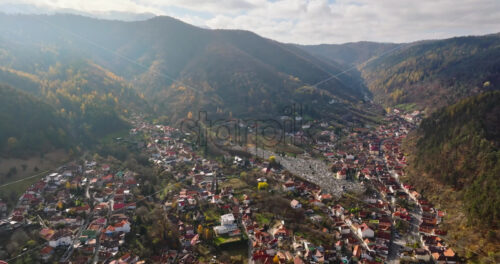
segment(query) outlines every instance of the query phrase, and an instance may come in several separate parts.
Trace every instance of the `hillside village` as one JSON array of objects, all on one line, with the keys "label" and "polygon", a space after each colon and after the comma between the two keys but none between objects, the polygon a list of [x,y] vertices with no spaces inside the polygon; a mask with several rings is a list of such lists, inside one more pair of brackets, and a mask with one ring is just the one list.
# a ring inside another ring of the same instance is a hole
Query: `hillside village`
[{"label": "hillside village", "polygon": [[[291,157],[263,149],[247,155],[227,155],[220,159],[205,158],[179,129],[168,126],[151,124],[136,114],[129,137],[144,140],[140,150],[154,167],[168,177],[166,186],[150,190],[143,177],[115,160],[100,157],[70,163],[43,177],[21,196],[17,205],[8,214],[6,205],[0,202],[0,212],[4,214],[0,227],[3,232],[11,232],[17,229],[36,229],[38,234],[34,245],[26,246],[26,253],[20,252],[8,262],[26,261],[31,254],[46,263],[296,263],[386,263],[410,262],[459,263],[460,259],[446,243],[446,231],[439,229],[446,213],[435,208],[411,186],[400,182],[407,161],[401,150],[401,141],[419,122],[420,112],[405,113],[394,110],[385,116],[384,125],[372,128],[344,129],[341,141],[324,126],[325,140],[316,142],[312,152]],[[158,214],[152,229],[162,229],[163,242],[148,241],[146,214]],[[145,255],[144,243],[152,243],[155,249],[149,249],[150,255]]]}]

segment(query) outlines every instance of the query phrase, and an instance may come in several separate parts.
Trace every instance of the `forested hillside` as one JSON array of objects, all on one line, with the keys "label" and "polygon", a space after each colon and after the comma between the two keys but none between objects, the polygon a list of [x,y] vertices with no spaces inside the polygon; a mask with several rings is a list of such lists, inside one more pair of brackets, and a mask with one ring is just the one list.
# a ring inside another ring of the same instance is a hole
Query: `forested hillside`
[{"label": "forested hillside", "polygon": [[382,43],[362,41],[358,42],[339,44],[304,45],[296,45],[299,47],[316,56],[341,63],[351,65],[355,65],[363,63],[371,59],[391,52],[397,49],[404,44],[388,43]]},{"label": "forested hillside", "polygon": [[[410,180],[418,186],[425,196],[431,198],[446,210],[450,216],[447,220],[449,230],[462,239],[470,239],[473,235],[475,241],[482,241],[483,250],[491,251],[495,241],[498,243],[500,214],[500,140],[500,91],[485,93],[462,100],[455,104],[435,112],[421,123],[414,146],[407,149],[411,153]],[[462,230],[464,226],[468,226],[467,231]]]},{"label": "forested hillside", "polygon": [[[140,95],[121,79],[105,69],[92,63],[80,60],[67,64],[56,63],[47,68],[47,71],[37,70],[34,74],[6,67],[0,67],[0,82],[11,85],[19,92],[24,91],[17,97],[37,98],[37,103],[49,106],[49,108],[36,108],[36,112],[40,115],[57,116],[53,119],[58,121],[52,125],[56,132],[60,127],[70,137],[72,142],[66,146],[89,145],[96,142],[106,134],[118,131],[128,126],[123,117],[127,115],[129,111],[145,111],[149,108]],[[41,126],[45,123],[38,123],[37,119],[15,119],[13,123],[3,122],[7,126],[17,127],[21,121],[27,126]],[[5,116],[15,117],[17,108],[11,107],[2,112]],[[31,150],[43,152],[48,149],[36,147]],[[22,153],[9,151],[11,157]],[[31,112],[29,104],[25,104],[24,109]],[[27,135],[31,131],[35,134],[37,130],[26,130]],[[27,149],[32,149],[22,144],[19,149],[23,146]],[[48,128],[52,124],[46,121]]]},{"label": "forested hillside", "polygon": [[373,93],[376,101],[391,106],[409,103],[415,103],[419,108],[433,110],[453,103],[462,98],[479,93],[486,90],[498,89],[500,81],[500,34],[478,37],[459,37],[435,41],[425,41],[407,44],[400,49],[374,59],[361,68],[362,74],[366,84]]},{"label": "forested hillside", "polygon": [[0,85],[0,156],[25,156],[40,152],[46,152],[58,148],[66,148],[71,146],[71,137],[67,126],[64,121],[51,106],[30,95],[5,85]]},{"label": "forested hillside", "polygon": [[[129,83],[152,104],[155,114],[168,116],[172,120],[184,118],[188,112],[204,110],[219,116],[252,117],[280,115],[284,107],[294,103],[315,104],[321,107],[321,111],[310,112],[309,115],[331,114],[338,119],[347,114],[353,114],[361,118],[357,113],[360,107],[355,106],[369,94],[357,75],[339,74],[345,68],[334,62],[325,62],[294,46],[266,39],[248,31],[230,30],[211,30],[198,28],[169,17],[157,17],[143,21],[130,22],[101,20],[71,15],[38,16],[34,15],[0,15],[0,43],[4,51],[0,61],[11,69],[18,70],[37,76],[40,70],[46,72],[57,63],[70,66],[72,61],[84,58],[93,64],[101,66]],[[40,51],[29,56],[22,55],[26,47]],[[327,104],[334,98],[337,105]],[[17,43],[24,43],[22,49]]]}]

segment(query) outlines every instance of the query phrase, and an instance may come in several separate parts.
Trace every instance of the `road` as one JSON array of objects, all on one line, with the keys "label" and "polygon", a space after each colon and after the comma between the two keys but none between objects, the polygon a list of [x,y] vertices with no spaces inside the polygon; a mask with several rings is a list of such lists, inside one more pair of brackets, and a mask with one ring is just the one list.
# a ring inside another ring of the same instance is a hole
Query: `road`
[{"label": "road", "polygon": [[[391,238],[391,244],[389,248],[389,253],[386,262],[390,264],[395,264],[399,263],[400,253],[401,249],[405,247],[408,241],[412,241],[419,240],[419,226],[421,222],[422,214],[421,208],[417,207],[417,208],[409,212],[411,217],[410,226],[410,230],[405,234],[399,234],[400,236],[399,238],[395,236],[396,231],[394,226],[391,227],[392,231]],[[394,171],[389,170],[384,159],[385,168],[391,175],[396,181],[399,186],[402,190],[405,190],[399,180],[395,175]],[[386,139],[382,139],[380,147],[380,156],[383,156],[382,142]],[[415,203],[418,201],[414,201]]]}]

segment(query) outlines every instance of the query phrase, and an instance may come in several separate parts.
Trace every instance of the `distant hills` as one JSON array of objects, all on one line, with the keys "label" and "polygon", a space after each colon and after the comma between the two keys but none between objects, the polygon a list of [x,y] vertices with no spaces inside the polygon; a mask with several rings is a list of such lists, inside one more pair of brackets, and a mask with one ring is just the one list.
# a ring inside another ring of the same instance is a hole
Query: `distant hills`
[{"label": "distant hills", "polygon": [[500,34],[478,37],[460,37],[435,41],[425,41],[410,44],[386,55],[377,58],[361,67],[362,75],[367,85],[374,95],[375,100],[391,106],[413,103],[421,109],[426,108],[433,110],[454,103],[458,100],[481,92],[500,88]]},{"label": "distant hills", "polygon": [[[350,113],[349,109],[370,94],[357,75],[341,74],[345,67],[333,61],[324,61],[294,46],[263,38],[251,32],[235,30],[211,30],[198,28],[169,17],[156,17],[148,20],[131,22],[101,20],[72,15],[0,15],[0,30],[6,53],[0,62],[13,69],[35,74],[40,69],[57,63],[68,64],[72,59],[84,58],[92,63],[100,66],[121,77],[148,100],[157,113],[167,115],[173,120],[185,117],[187,113],[203,110],[223,116],[255,117],[279,115],[285,106],[295,103],[320,105],[333,111],[319,111],[339,118],[343,115]],[[36,64],[12,59],[6,64],[4,58],[15,57],[25,48],[37,51],[33,57],[44,62]],[[340,103],[333,107],[327,103],[333,99]],[[15,43],[23,43],[24,47],[18,49]],[[312,117],[318,113],[311,112]]]},{"label": "distant hills", "polygon": [[425,109],[432,111],[454,103],[463,98],[485,91],[499,89],[500,77],[500,34],[494,34],[483,36],[456,37],[442,40],[431,40],[400,44],[364,42],[350,43],[338,45],[326,45],[298,46],[322,59],[355,65],[361,73],[362,79],[373,95],[376,102],[389,106],[399,106],[406,107],[410,105],[416,108]]},{"label": "distant hills", "polygon": [[335,45],[305,46],[281,43],[261,37],[249,31],[233,30],[212,30],[199,28],[169,17],[156,17],[141,21],[110,21],[74,15],[12,15],[0,14],[0,82],[38,97],[43,102],[51,105],[68,124],[72,135],[82,142],[89,142],[100,136],[126,127],[125,116],[131,111],[141,111],[173,122],[199,111],[207,111],[212,118],[275,118],[283,114],[283,109],[293,104],[303,104],[303,115],[308,119],[329,118],[341,125],[350,122],[364,123],[373,120],[376,115],[365,103],[372,98],[389,106],[405,104],[423,108],[434,108],[452,103],[459,99],[485,90],[496,89],[499,76],[498,35],[458,38],[402,44],[364,42]]},{"label": "distant hills", "polygon": [[362,41],[361,42],[357,42],[341,44],[331,44],[309,45],[297,45],[297,46],[318,57],[323,58],[340,63],[350,65],[355,65],[364,63],[372,58],[387,54],[394,51],[405,44],[387,43],[382,43]]}]

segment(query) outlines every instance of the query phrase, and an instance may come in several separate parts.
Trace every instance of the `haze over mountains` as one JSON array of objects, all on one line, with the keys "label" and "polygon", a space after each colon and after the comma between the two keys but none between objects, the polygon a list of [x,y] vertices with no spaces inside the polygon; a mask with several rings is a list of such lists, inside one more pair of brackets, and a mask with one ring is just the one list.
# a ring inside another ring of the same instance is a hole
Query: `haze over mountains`
[{"label": "haze over mountains", "polygon": [[[297,103],[305,105],[305,114],[309,118],[330,117],[342,124],[345,120],[362,122],[371,120],[376,113],[367,113],[363,101],[372,97],[386,105],[408,104],[419,108],[444,106],[469,95],[497,88],[499,68],[499,36],[467,37],[403,44],[361,42],[338,45],[301,46],[281,43],[261,37],[251,32],[238,30],[211,30],[199,28],[169,17],[156,17],[143,21],[130,22],[103,20],[74,15],[4,15],[0,16],[0,74],[2,82],[39,97],[75,124],[84,124],[72,134],[82,138],[80,131],[85,131],[86,138],[113,131],[113,128],[100,129],[101,122],[119,124],[122,116],[127,112],[136,110],[153,113],[174,121],[199,110],[207,111],[217,117],[240,117],[244,118],[275,117],[281,114],[284,107]],[[97,121],[93,113],[107,113],[107,118]]]},{"label": "haze over mountains", "polygon": [[[189,111],[186,106],[194,104],[208,111],[239,114],[250,113],[254,115],[264,112],[256,109],[265,108],[276,112],[285,105],[294,102],[304,102],[303,90],[315,94],[323,94],[326,102],[332,98],[354,101],[362,99],[368,92],[356,78],[344,73],[314,88],[309,86],[328,78],[333,74],[339,74],[344,68],[333,62],[325,62],[299,49],[260,37],[250,32],[243,31],[209,30],[198,28],[168,17],[157,17],[149,20],[136,22],[106,21],[71,15],[58,15],[54,16],[2,16],[3,45],[8,55],[3,58],[3,64],[16,69],[32,73],[48,65],[29,66],[25,63],[16,61],[16,42],[20,42],[28,46],[43,59],[51,59],[53,63],[78,58],[84,59],[105,67],[117,75],[122,77],[148,98],[154,98],[166,112],[176,118],[183,117]],[[265,101],[272,96],[274,102]],[[166,109],[165,104],[173,104]]]}]

